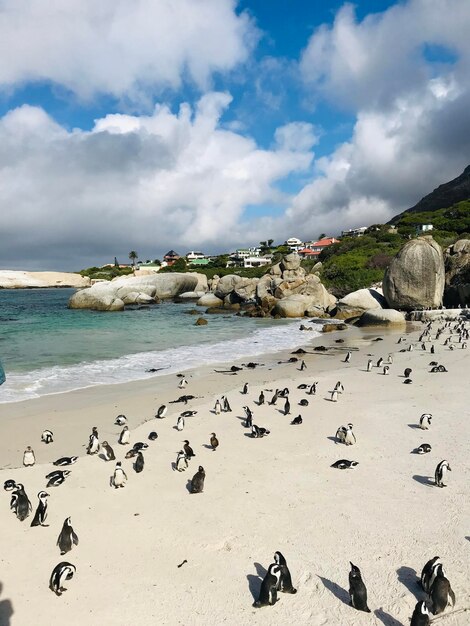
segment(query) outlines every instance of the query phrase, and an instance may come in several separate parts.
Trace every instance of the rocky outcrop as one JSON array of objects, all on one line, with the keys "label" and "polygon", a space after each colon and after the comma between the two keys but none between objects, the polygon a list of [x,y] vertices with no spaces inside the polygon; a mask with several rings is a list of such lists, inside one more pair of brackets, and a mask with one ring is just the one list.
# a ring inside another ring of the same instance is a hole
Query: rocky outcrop
[{"label": "rocky outcrop", "polygon": [[44,288],[59,288],[63,287],[82,288],[90,286],[90,279],[75,273],[55,272],[33,272],[6,270],[0,270],[0,288],[11,289]]},{"label": "rocky outcrop", "polygon": [[402,312],[392,309],[373,309],[364,312],[358,322],[358,326],[379,326],[386,327],[391,326],[406,325],[406,320],[404,315]]},{"label": "rocky outcrop", "polygon": [[197,306],[212,307],[222,307],[223,303],[223,300],[219,298],[213,293],[209,293],[202,296],[197,302]]},{"label": "rocky outcrop", "polygon": [[340,309],[348,308],[368,310],[378,308],[385,308],[387,304],[386,300],[381,290],[370,288],[368,289],[361,289],[350,293],[337,302],[337,307]]},{"label": "rocky outcrop", "polygon": [[445,279],[444,262],[442,251],[438,243],[430,236],[426,236],[411,240],[405,244],[392,261],[385,273],[383,283],[384,295],[390,307],[403,310],[411,310],[419,308],[436,308],[442,305]]},{"label": "rocky outcrop", "polygon": [[317,316],[322,313],[323,308],[317,306],[315,298],[311,296],[299,294],[294,294],[280,300],[275,304],[273,312],[274,314],[284,318],[292,318],[308,316],[310,317]]},{"label": "rocky outcrop", "polygon": [[447,249],[445,255],[445,271],[446,269],[444,300],[446,306],[466,306],[470,305],[470,239],[463,239],[458,241]]},{"label": "rocky outcrop", "polygon": [[251,279],[242,277],[237,275],[226,275],[219,280],[214,293],[217,297],[224,301],[227,296],[230,296],[232,302],[242,302],[254,299],[256,291],[256,286],[259,280],[256,278]]},{"label": "rocky outcrop", "polygon": [[108,283],[98,283],[86,289],[76,292],[69,300],[69,308],[77,308],[104,311],[114,311],[124,309],[125,301],[135,303],[155,303],[162,299],[174,298],[181,293],[194,290],[198,283],[198,278],[192,274],[165,273],[139,277],[120,277]]}]

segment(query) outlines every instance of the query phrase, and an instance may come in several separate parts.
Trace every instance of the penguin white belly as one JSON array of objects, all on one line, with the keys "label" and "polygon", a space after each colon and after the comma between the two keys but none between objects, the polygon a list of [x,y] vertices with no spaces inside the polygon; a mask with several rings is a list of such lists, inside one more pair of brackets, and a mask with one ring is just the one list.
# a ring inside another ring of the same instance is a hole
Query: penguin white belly
[{"label": "penguin white belly", "polygon": [[34,465],[35,461],[34,455],[30,452],[26,452],[24,455],[23,464],[26,466]]}]

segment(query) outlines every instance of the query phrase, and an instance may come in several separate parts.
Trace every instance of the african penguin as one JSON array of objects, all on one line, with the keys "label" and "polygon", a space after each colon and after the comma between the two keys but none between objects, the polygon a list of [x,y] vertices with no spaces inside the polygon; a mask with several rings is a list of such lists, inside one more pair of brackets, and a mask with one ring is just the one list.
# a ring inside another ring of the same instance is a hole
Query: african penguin
[{"label": "african penguin", "polygon": [[156,415],[155,416],[156,418],[161,419],[165,418],[167,413],[167,406],[165,405],[161,405],[157,411]]},{"label": "african penguin", "polygon": [[277,590],[286,593],[294,594],[298,592],[293,586],[290,572],[288,568],[286,560],[282,553],[277,550],[274,554],[274,559],[275,563],[279,566],[280,570],[280,577],[278,583]]},{"label": "african penguin", "polygon": [[184,429],[185,423],[185,419],[184,417],[180,415],[177,420],[176,429],[176,430],[181,431]]},{"label": "african penguin", "polygon": [[24,452],[23,459],[23,464],[25,467],[29,467],[34,465],[35,463],[35,457],[34,452],[31,447],[32,446],[28,446]]},{"label": "african penguin", "polygon": [[77,534],[74,531],[71,524],[71,517],[67,517],[64,522],[56,544],[59,547],[61,555],[63,555],[72,550],[73,545],[78,545],[79,542]]},{"label": "african penguin", "polygon": [[362,578],[359,568],[350,562],[351,568],[349,575],[349,592],[352,606],[358,610],[370,613],[367,603],[367,590]]},{"label": "african penguin", "polygon": [[373,362],[372,359],[369,359],[367,365],[367,369],[366,367],[367,372],[373,371],[372,370],[372,366]]},{"label": "african penguin", "polygon": [[444,480],[446,480],[447,472],[451,470],[448,460],[442,460],[437,466],[435,472],[435,482],[436,486],[441,487],[445,487]]},{"label": "african penguin", "polygon": [[348,351],[344,360],[345,363],[349,363],[351,360],[352,355],[351,351]]},{"label": "african penguin", "polygon": [[430,598],[432,602],[432,611],[435,616],[443,612],[450,603],[455,607],[455,595],[452,589],[449,581],[444,574],[442,564],[438,564],[436,572],[436,575],[432,584],[430,592]]},{"label": "african penguin", "polygon": [[246,415],[244,426],[248,428],[251,428],[252,424],[252,419],[253,417],[252,412],[248,406],[244,406],[243,408],[245,412],[245,417]]},{"label": "african penguin", "polygon": [[180,389],[184,389],[187,386],[188,382],[186,378],[182,377],[178,385],[179,390]]},{"label": "african penguin", "polygon": [[265,398],[264,393],[262,390],[261,392],[258,399],[258,405],[263,405],[265,402]]},{"label": "african penguin", "polygon": [[53,462],[53,465],[58,466],[65,466],[73,464],[78,460],[78,456],[72,456],[70,457],[62,457]]},{"label": "african penguin", "polygon": [[115,421],[115,425],[122,426],[126,424],[127,423],[127,419],[125,415],[122,414],[117,416]]},{"label": "african penguin", "polygon": [[60,562],[53,570],[50,578],[50,582],[49,586],[51,590],[59,596],[66,590],[64,586],[65,582],[72,579],[76,572],[76,568],[73,564],[66,562]]},{"label": "african penguin", "polygon": [[136,473],[140,473],[143,471],[144,467],[144,458],[142,452],[139,450],[137,453],[136,459],[134,463],[134,469]]},{"label": "african penguin", "polygon": [[127,476],[122,467],[121,462],[117,462],[111,482],[116,489],[124,487],[127,481]]},{"label": "african penguin", "polygon": [[378,359],[376,367],[379,368],[383,365],[383,359],[382,357]]},{"label": "african penguin", "polygon": [[38,526],[43,526],[45,521],[47,517],[47,497],[50,495],[44,491],[39,491],[38,496],[39,502],[33,519],[31,523],[31,527]]},{"label": "african penguin", "polygon": [[421,585],[424,591],[429,594],[431,587],[435,577],[437,568],[441,563],[439,556],[435,556],[426,563],[423,568],[420,579]]},{"label": "african penguin", "polygon": [[232,412],[232,410],[227,397],[225,396],[224,395],[224,399],[223,408],[224,412]]},{"label": "african penguin", "polygon": [[190,484],[190,492],[194,494],[195,493],[202,493],[203,491],[205,479],[205,472],[203,467],[199,465],[198,471],[193,477]]},{"label": "african penguin", "polygon": [[46,479],[48,479],[47,487],[55,487],[60,485],[64,482],[66,478],[71,472],[67,470],[57,470],[46,475]]},{"label": "african penguin", "polygon": [[419,454],[425,454],[431,452],[432,448],[430,444],[426,443],[422,443],[417,449],[416,452]]},{"label": "african penguin", "polygon": [[87,448],[87,454],[91,455],[94,454],[98,453],[98,452],[100,448],[99,440],[98,431],[96,427],[92,427],[92,432],[89,437],[89,442]]},{"label": "african penguin", "polygon": [[255,438],[261,438],[271,433],[269,430],[263,427],[260,427],[254,424],[252,426],[252,437]]},{"label": "african penguin", "polygon": [[314,382],[311,386],[308,392],[309,395],[314,395],[316,394],[316,390],[318,382]]},{"label": "african penguin", "polygon": [[184,443],[183,449],[185,453],[187,459],[189,460],[193,457],[195,456],[194,452],[190,445],[188,440],[185,440]]},{"label": "african penguin", "polygon": [[357,461],[351,461],[344,459],[340,459],[331,465],[332,468],[335,468],[343,470],[346,469],[351,469],[355,467],[359,464]]},{"label": "african penguin", "polygon": [[101,446],[102,452],[104,457],[106,461],[115,460],[115,456],[114,452],[112,448],[107,441],[104,441]]},{"label": "african penguin", "polygon": [[336,390],[332,390],[331,393],[330,400],[333,402],[337,402],[338,398],[338,392]]},{"label": "african penguin", "polygon": [[186,470],[188,466],[188,463],[186,455],[184,451],[180,450],[178,453],[175,465],[177,471],[181,472]]},{"label": "african penguin", "polygon": [[429,429],[430,424],[431,426],[432,414],[428,413],[426,413],[421,415],[419,423],[421,429],[425,430]]},{"label": "african penguin", "polygon": [[248,393],[249,386],[248,383],[245,383],[244,385],[241,393],[244,395],[247,395]]},{"label": "african penguin", "polygon": [[129,429],[127,425],[125,425],[122,430],[120,434],[118,439],[118,443],[122,445],[126,445],[129,444],[130,440],[130,433]]},{"label": "african penguin", "polygon": [[298,425],[302,424],[303,421],[301,415],[300,415],[296,417],[291,421],[291,425]]},{"label": "african penguin", "polygon": [[53,442],[53,434],[51,430],[46,430],[48,429],[44,430],[41,436],[41,441],[47,444],[49,444]]},{"label": "african penguin", "polygon": [[404,371],[404,376],[405,378],[409,378],[412,372],[412,369],[410,368],[406,368]]},{"label": "african penguin", "polygon": [[347,426],[343,426],[339,427],[336,433],[336,440],[347,445],[352,445],[357,442],[354,434],[352,430],[353,424],[349,423]]},{"label": "african penguin", "polygon": [[12,495],[12,500],[10,506],[14,511],[16,516],[20,521],[24,521],[29,515],[32,510],[32,506],[24,489],[24,486],[20,483],[18,483],[15,490]]},{"label": "african penguin", "polygon": [[388,365],[387,365],[383,367],[383,375],[388,375],[389,373],[389,369],[390,369]]},{"label": "african penguin", "polygon": [[215,433],[211,433],[210,440],[210,444],[212,448],[213,451],[215,451],[219,445],[219,442],[217,438]]},{"label": "african penguin", "polygon": [[4,490],[7,491],[13,491],[15,488],[16,490],[17,485],[15,481],[11,479],[9,479],[4,482]]},{"label": "african penguin", "polygon": [[275,604],[277,600],[277,589],[280,583],[281,572],[280,566],[275,563],[270,565],[264,579],[261,584],[258,600],[253,603],[253,607],[258,608]]},{"label": "african penguin", "polygon": [[286,415],[290,414],[290,403],[288,398],[286,398],[284,406],[284,415]]},{"label": "african penguin", "polygon": [[220,401],[221,400],[217,399],[214,408],[214,412],[216,415],[220,414],[222,410],[222,406]]},{"label": "african penguin", "polygon": [[302,399],[299,401],[299,405],[302,406],[309,406],[309,403],[307,399]]},{"label": "african penguin", "polygon": [[430,621],[430,614],[425,602],[426,601],[419,601],[416,605],[411,618],[410,626],[429,626],[431,622]]}]

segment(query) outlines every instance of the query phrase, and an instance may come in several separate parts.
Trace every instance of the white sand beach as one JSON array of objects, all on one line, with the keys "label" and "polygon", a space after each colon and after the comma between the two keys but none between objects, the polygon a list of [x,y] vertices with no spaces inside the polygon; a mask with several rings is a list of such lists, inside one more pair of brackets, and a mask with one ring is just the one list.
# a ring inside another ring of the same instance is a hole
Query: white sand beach
[{"label": "white sand beach", "polygon": [[[209,366],[188,373],[188,388],[179,391],[176,375],[122,385],[98,387],[0,406],[0,482],[11,479],[24,484],[34,510],[23,523],[9,510],[10,492],[1,491],[0,576],[0,626],[167,625],[303,625],[316,626],[407,625],[417,600],[426,597],[415,581],[426,561],[439,554],[457,598],[456,609],[448,608],[439,625],[460,626],[470,623],[470,613],[457,610],[470,607],[470,423],[468,418],[469,350],[445,347],[441,336],[433,356],[416,344],[421,324],[407,333],[374,329],[330,333],[311,341],[305,332],[306,371],[299,371],[299,363],[277,365],[292,354],[265,355],[255,360],[265,365],[233,375],[216,374]],[[278,604],[259,609],[252,608],[261,580],[277,549],[286,556],[297,595],[281,594]],[[47,527],[29,527],[37,502],[37,493],[46,486],[45,475],[54,469],[52,461],[64,455],[80,455],[69,476],[60,487],[50,487]],[[116,463],[84,453],[92,426],[98,426],[100,441],[108,440],[129,477],[124,489],[113,489],[109,482]],[[118,413],[127,415],[132,442],[148,442],[143,473],[137,475],[125,455],[129,447],[116,443],[121,428],[113,424]],[[368,590],[369,615],[349,607],[348,578],[350,560],[360,567]],[[48,589],[51,571],[63,559],[74,564],[78,570],[60,598]],[[70,516],[80,544],[62,558],[56,543],[65,517]],[[276,388],[290,387],[291,416],[282,415],[283,399],[274,406],[255,404],[262,388],[268,401]],[[243,424],[245,403],[253,410],[254,422],[271,430],[270,436],[254,440]],[[174,471],[172,465],[186,438],[196,453],[185,472]],[[203,494],[189,494],[186,485],[201,464],[207,474]],[[353,422],[357,443],[348,447],[334,441],[338,427]],[[452,468],[446,489],[434,486],[434,469],[445,458]],[[170,403],[166,419],[153,419],[158,406],[187,393],[198,397],[186,405]],[[366,372],[367,360],[390,355],[394,356],[388,377],[378,367]],[[215,415],[212,411],[216,397],[228,396],[233,412]],[[23,450],[31,444],[38,460],[33,468],[22,468]],[[187,409],[197,410],[180,433],[174,428],[178,414]],[[329,466],[341,458],[359,461],[357,468],[341,471]],[[424,412],[433,413],[432,425],[426,432],[416,427]],[[336,403],[331,401],[329,392],[338,380],[345,386]],[[310,396],[296,386],[318,381],[317,395]],[[43,429],[52,429],[55,442],[47,446],[39,441]],[[424,456],[411,453],[423,442],[432,444],[432,451]],[[431,360],[447,366],[448,373],[429,373]],[[211,431],[216,433],[221,444],[215,453],[208,447]],[[405,367],[412,367],[412,385],[403,384]],[[310,353],[316,344],[330,348],[326,353]],[[304,423],[295,427],[289,422],[300,413]],[[246,381],[251,385],[247,397],[239,392]],[[348,346],[352,349],[351,363],[343,363]],[[150,430],[159,433],[156,441],[147,441]],[[308,398],[309,406],[297,406],[301,398]],[[415,342],[414,351],[399,352]]]}]

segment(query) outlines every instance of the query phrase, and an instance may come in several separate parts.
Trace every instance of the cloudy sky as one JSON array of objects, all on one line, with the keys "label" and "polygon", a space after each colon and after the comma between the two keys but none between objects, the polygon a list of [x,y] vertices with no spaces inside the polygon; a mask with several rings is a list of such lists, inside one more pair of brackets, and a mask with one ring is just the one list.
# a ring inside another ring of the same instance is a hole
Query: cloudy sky
[{"label": "cloudy sky", "polygon": [[194,248],[213,253],[271,238],[280,243],[290,236],[313,239],[323,232],[336,235],[341,229],[386,221],[441,183],[458,175],[470,161],[470,0],[357,0],[355,5],[331,0],[73,0],[1,0],[0,5],[0,268],[74,270],[127,257],[135,249],[141,259],[160,257],[171,247],[182,254]]}]

